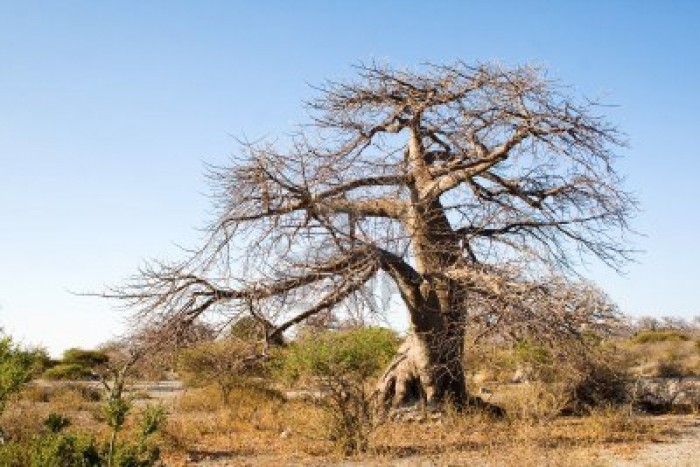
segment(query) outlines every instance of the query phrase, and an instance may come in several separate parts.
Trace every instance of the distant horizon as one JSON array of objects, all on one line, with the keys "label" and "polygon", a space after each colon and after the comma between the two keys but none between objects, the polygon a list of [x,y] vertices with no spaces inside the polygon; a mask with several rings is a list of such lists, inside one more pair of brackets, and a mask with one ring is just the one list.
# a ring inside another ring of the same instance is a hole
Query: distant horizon
[{"label": "distant horizon", "polygon": [[[700,156],[697,144],[700,70],[700,4],[692,1],[665,2],[601,1],[586,2],[504,1],[491,3],[444,1],[439,9],[426,2],[384,1],[366,8],[335,2],[173,2],[67,3],[6,1],[0,7],[0,141],[0,327],[20,341],[46,347],[54,356],[71,347],[92,348],[125,331],[128,313],[106,300],[74,295],[69,292],[98,292],[131,276],[146,259],[182,257],[177,245],[195,247],[211,211],[204,174],[205,163],[221,165],[236,148],[235,138],[281,138],[305,120],[303,102],[315,94],[310,85],[353,77],[353,63],[376,60],[410,68],[423,63],[498,61],[508,64],[539,63],[576,94],[597,98],[610,105],[601,111],[626,134],[631,147],[619,151],[618,169],[642,207],[631,227],[643,235],[633,239],[632,247],[644,250],[621,276],[593,261],[581,272],[604,290],[626,315],[692,319],[700,314],[700,296],[696,268],[700,258],[693,234],[700,229],[700,212],[695,203]],[[390,324],[405,326],[405,318],[396,313]]]}]

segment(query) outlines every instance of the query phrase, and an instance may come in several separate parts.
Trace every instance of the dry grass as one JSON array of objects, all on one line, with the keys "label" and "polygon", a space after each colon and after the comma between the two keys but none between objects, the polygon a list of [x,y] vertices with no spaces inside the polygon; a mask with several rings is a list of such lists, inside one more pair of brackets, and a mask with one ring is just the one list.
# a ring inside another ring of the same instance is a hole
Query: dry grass
[{"label": "dry grass", "polygon": [[238,457],[249,458],[253,456],[283,454],[291,459],[331,454],[332,444],[328,441],[324,427],[327,425],[323,411],[309,402],[297,401],[286,401],[276,392],[253,387],[234,389],[229,398],[229,404],[224,405],[217,389],[212,386],[187,391],[177,402],[163,435],[171,455],[169,461],[175,465],[189,457],[194,459],[224,454],[228,457]]},{"label": "dry grass", "polygon": [[[231,394],[228,404],[224,404],[217,387],[192,388],[172,401],[167,425],[155,440],[163,449],[166,465],[190,465],[201,459],[220,459],[227,465],[315,465],[341,463],[348,465],[388,464],[400,459],[410,463],[429,461],[439,464],[518,465],[605,465],[606,461],[599,456],[602,451],[631,452],[647,442],[668,439],[672,432],[670,423],[635,414],[626,407],[607,407],[595,409],[585,417],[563,417],[558,414],[566,402],[559,385],[534,382],[529,384],[503,386],[493,397],[509,411],[505,419],[496,419],[476,410],[465,413],[446,413],[436,419],[427,416],[425,421],[383,423],[371,434],[369,452],[349,459],[343,457],[329,436],[329,416],[322,408],[310,401],[285,399],[277,392],[256,386],[236,388]],[[71,418],[70,430],[94,433],[104,440],[108,430],[101,419],[100,404],[79,385],[54,384],[49,387],[30,387],[4,412],[0,423],[11,437],[29,437],[43,429],[42,422],[53,411]],[[133,433],[141,406],[136,404],[122,435],[127,440]]]},{"label": "dry grass", "polygon": [[[16,441],[28,441],[39,434],[47,433],[45,422],[50,414],[59,414],[68,418],[70,424],[64,429],[69,432],[94,435],[100,444],[109,438],[110,429],[105,422],[103,411],[104,402],[100,399],[102,393],[95,384],[80,382],[47,382],[39,381],[29,385],[13,399],[0,417],[0,426],[7,438]],[[139,423],[145,404],[134,404],[129,414],[125,425],[119,436],[123,440],[137,440],[140,432]],[[156,436],[156,442],[163,445],[162,436]]]},{"label": "dry grass", "polygon": [[650,333],[646,333],[642,339],[635,338],[629,341],[619,344],[620,349],[625,355],[627,365],[633,373],[641,376],[664,377],[700,376],[700,340],[694,340],[689,338],[683,339],[679,338],[677,334],[663,334],[654,338],[650,337]]},{"label": "dry grass", "polygon": [[43,422],[52,413],[57,413],[69,417],[72,430],[81,430],[95,433],[101,431],[97,418],[100,411],[99,402],[99,392],[92,388],[80,383],[56,382],[58,383],[35,383],[28,386],[11,402],[0,418],[0,424],[8,437],[14,439],[27,439],[44,430]]},{"label": "dry grass", "polygon": [[[401,459],[418,462],[431,459],[440,464],[521,465],[595,465],[601,450],[613,447],[619,451],[632,451],[644,443],[669,437],[668,426],[656,424],[652,418],[636,415],[625,407],[596,409],[586,417],[562,417],[556,415],[558,401],[548,402],[543,395],[554,391],[536,386],[511,402],[511,408],[521,404],[520,411],[511,411],[508,417],[498,420],[478,411],[466,413],[446,413],[442,417],[421,422],[386,422],[379,426],[371,436],[370,449],[366,454],[344,460],[327,435],[328,416],[317,406],[307,401],[282,401],[277,397],[241,389],[234,393],[228,406],[223,405],[214,387],[187,391],[174,409],[164,435],[168,465],[191,465],[186,462],[204,459],[225,459],[226,465],[315,465],[342,462],[359,465],[389,463]],[[539,401],[534,408],[525,408],[534,401]]]}]

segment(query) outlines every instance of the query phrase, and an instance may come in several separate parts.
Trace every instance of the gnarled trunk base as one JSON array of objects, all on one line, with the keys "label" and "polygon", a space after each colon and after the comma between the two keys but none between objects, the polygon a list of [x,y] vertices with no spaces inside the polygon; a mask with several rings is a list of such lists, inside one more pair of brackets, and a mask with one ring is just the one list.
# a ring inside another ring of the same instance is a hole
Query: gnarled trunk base
[{"label": "gnarled trunk base", "polygon": [[412,332],[400,347],[397,354],[379,380],[374,395],[375,411],[382,417],[392,411],[405,409],[438,410],[445,404],[451,404],[453,408],[460,410],[468,406],[478,408],[495,417],[501,417],[505,415],[504,409],[484,401],[478,397],[468,395],[464,373],[462,355],[463,339],[445,339],[441,341]]},{"label": "gnarled trunk base", "polygon": [[446,339],[440,342],[439,337],[411,332],[400,348],[398,353],[380,379],[375,392],[375,398],[378,412],[386,412],[390,409],[412,407],[436,408],[446,402],[462,407],[468,401],[462,361],[462,340]]}]

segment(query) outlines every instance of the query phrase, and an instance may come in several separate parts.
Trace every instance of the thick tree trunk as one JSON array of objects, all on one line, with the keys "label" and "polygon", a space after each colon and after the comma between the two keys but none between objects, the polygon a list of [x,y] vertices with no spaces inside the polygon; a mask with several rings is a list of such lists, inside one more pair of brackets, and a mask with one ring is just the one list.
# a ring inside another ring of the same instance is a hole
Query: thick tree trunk
[{"label": "thick tree trunk", "polygon": [[461,408],[467,401],[467,393],[463,365],[463,325],[459,322],[436,326],[431,330],[413,328],[400,348],[398,353],[380,379],[376,391],[378,410],[385,412],[393,408],[412,407],[436,408],[447,402]]},{"label": "thick tree trunk", "polygon": [[412,325],[410,332],[395,358],[380,379],[376,392],[379,412],[409,406],[420,406],[432,409],[448,402],[458,407],[464,406],[469,400],[467,392],[463,364],[463,356],[467,293],[464,285],[449,278],[448,271],[467,266],[461,254],[459,239],[454,233],[440,201],[436,199],[428,203],[419,203],[412,213],[408,225],[412,241],[415,269],[388,264],[386,268],[395,279],[408,310]]}]

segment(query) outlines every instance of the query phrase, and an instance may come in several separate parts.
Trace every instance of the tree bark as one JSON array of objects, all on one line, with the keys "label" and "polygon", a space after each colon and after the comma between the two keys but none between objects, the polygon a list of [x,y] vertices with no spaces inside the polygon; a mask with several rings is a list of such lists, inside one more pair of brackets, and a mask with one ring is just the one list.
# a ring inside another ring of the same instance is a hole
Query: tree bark
[{"label": "tree bark", "polygon": [[380,410],[418,405],[431,409],[448,402],[461,408],[468,400],[463,363],[463,356],[467,294],[465,287],[447,276],[446,272],[451,269],[468,267],[460,253],[459,240],[452,229],[439,199],[426,203],[419,203],[412,211],[407,224],[413,243],[413,252],[416,267],[412,274],[401,273],[401,268],[394,267],[392,276],[396,279],[411,320],[411,328],[397,355],[379,380],[377,394]]},{"label": "tree bark", "polygon": [[383,412],[390,409],[416,406],[431,409],[448,402],[458,407],[463,406],[467,401],[467,393],[462,359],[463,341],[462,336],[448,336],[443,333],[433,334],[412,330],[400,348],[398,353],[380,379],[377,388],[378,409]]},{"label": "tree bark", "polygon": [[377,400],[380,410],[411,406],[421,406],[427,408],[434,408],[448,402],[458,407],[462,406],[468,401],[463,363],[464,335],[465,330],[464,315],[464,293],[448,280],[432,280],[428,277],[416,289],[417,293],[412,296],[404,295],[411,319],[411,328],[398,353],[380,379],[377,388]]}]

